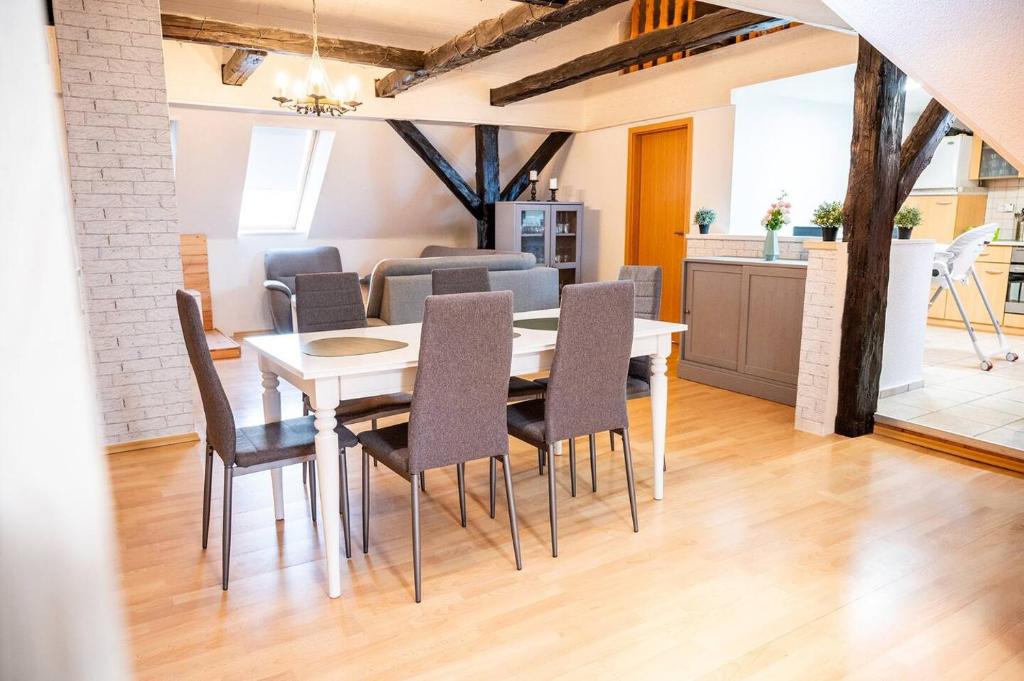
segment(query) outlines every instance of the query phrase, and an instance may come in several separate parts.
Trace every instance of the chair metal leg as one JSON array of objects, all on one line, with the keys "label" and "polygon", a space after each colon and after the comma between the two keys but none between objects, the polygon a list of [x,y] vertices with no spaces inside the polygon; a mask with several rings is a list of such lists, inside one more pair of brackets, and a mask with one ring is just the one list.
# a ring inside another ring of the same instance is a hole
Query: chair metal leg
[{"label": "chair metal leg", "polygon": [[553,448],[550,444],[545,448],[548,470],[549,517],[551,533],[552,556],[556,558],[558,554],[557,541],[557,503],[555,479],[554,452]]},{"label": "chair metal leg", "polygon": [[308,466],[307,462],[302,462],[302,480],[304,485],[308,484],[307,483],[307,476]]},{"label": "chair metal leg", "polygon": [[350,516],[350,507],[348,483],[347,462],[347,452],[343,447],[339,453],[339,467],[340,511],[343,522],[343,531],[345,543],[345,554],[347,559],[351,559],[351,539]]},{"label": "chair metal leg", "polygon": [[592,491],[596,493],[597,491],[597,474],[596,451],[596,439],[595,434],[592,433],[588,435],[589,452],[592,483]]},{"label": "chair metal leg", "polygon": [[362,480],[362,546],[364,554],[368,553],[369,519],[369,500],[370,496],[369,475],[369,456],[365,449],[362,450],[362,464],[361,468]]},{"label": "chair metal leg", "polygon": [[571,496],[576,498],[577,492],[576,454],[575,443],[575,437],[569,439],[569,452],[570,464],[571,486]]},{"label": "chair metal leg", "polygon": [[[512,484],[509,457],[507,454],[502,457],[502,465],[509,518],[517,570],[522,570],[522,564],[519,535]],[[491,459],[493,465],[494,459]]]},{"label": "chair metal leg", "polygon": [[317,520],[317,512],[316,508],[317,500],[317,492],[316,469],[315,462],[309,460],[308,464],[309,478],[309,487],[310,509],[312,522],[315,524]]},{"label": "chair metal leg", "polygon": [[231,534],[231,517],[233,482],[233,466],[225,466],[224,475],[222,540],[222,590],[228,590],[230,556]]},{"label": "chair metal leg", "polygon": [[420,490],[425,493],[426,492],[425,475],[425,471],[419,474],[419,482]]},{"label": "chair metal leg", "polygon": [[202,547],[205,551],[207,547],[209,532],[209,523],[211,507],[213,451],[212,445],[207,444],[206,451],[204,482],[203,514],[202,527]]},{"label": "chair metal leg", "polygon": [[459,463],[456,465],[457,475],[457,479],[460,508],[460,524],[464,529],[467,525],[466,503],[465,490],[465,463]]},{"label": "chair metal leg", "polygon": [[627,483],[631,512],[634,533],[639,531],[638,523],[635,484],[630,441],[628,428],[624,428],[622,432],[624,459],[626,469]]},{"label": "chair metal leg", "polygon": [[375,417],[374,419],[371,419],[371,426],[372,430],[377,430],[378,428],[378,421]]},{"label": "chair metal leg", "polygon": [[614,431],[609,431],[609,435],[610,449],[615,452],[615,444]]},{"label": "chair metal leg", "polygon": [[538,475],[544,475],[545,458],[545,454],[543,448],[538,448]]},{"label": "chair metal leg", "polygon": [[420,491],[419,486],[421,478],[421,474],[413,474],[411,481],[412,528],[415,599],[417,603],[421,602],[421,547],[420,534],[419,495]]},{"label": "chair metal leg", "polygon": [[489,504],[490,518],[495,519],[496,481],[496,461],[494,457],[489,457]]}]

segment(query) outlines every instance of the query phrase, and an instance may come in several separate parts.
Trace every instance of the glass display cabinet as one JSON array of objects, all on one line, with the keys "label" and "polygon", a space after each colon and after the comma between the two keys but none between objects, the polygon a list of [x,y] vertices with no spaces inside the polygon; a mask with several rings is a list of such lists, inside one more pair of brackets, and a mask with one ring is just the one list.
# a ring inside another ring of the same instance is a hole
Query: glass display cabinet
[{"label": "glass display cabinet", "polygon": [[532,253],[540,264],[559,269],[559,287],[580,282],[583,222],[583,204],[569,202],[518,201],[514,202],[496,202],[495,207],[496,228],[495,235],[497,249]]}]

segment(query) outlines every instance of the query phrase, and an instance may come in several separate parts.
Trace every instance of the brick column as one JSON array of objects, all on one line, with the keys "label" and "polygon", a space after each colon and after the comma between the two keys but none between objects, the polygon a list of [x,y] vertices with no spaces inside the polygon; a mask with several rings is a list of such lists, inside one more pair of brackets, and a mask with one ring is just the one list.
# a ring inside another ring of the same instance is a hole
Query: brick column
[{"label": "brick column", "polygon": [[838,367],[841,331],[847,274],[847,245],[843,242],[824,242],[808,240],[805,245],[808,251],[808,270],[806,279],[795,424],[798,430],[824,435],[833,433],[838,400]]},{"label": "brick column", "polygon": [[190,373],[177,319],[174,291],[183,285],[158,0],[53,0],[75,221],[89,331],[100,390],[100,401],[106,442],[115,443],[195,431]]}]

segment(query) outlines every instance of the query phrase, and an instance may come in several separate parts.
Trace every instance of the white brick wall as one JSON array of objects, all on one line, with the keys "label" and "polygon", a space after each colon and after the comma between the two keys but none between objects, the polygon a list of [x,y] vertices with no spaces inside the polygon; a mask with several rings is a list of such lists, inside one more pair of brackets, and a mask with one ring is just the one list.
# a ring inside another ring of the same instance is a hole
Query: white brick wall
[{"label": "white brick wall", "polygon": [[[763,256],[764,235],[687,235],[687,257],[713,257],[722,256],[755,257],[759,258]],[[798,260],[807,259],[807,252],[804,246],[804,239],[791,237],[780,237],[780,258],[785,259]]]},{"label": "white brick wall", "polygon": [[807,242],[808,262],[802,331],[795,424],[797,429],[822,435],[834,432],[838,390],[838,362],[847,273],[847,250],[844,242],[825,243],[818,241]]},{"label": "white brick wall", "polygon": [[183,285],[164,73],[158,0],[53,0],[75,220],[91,343],[94,349],[106,441],[113,443],[187,432],[195,429],[190,371],[177,320],[174,291]]}]

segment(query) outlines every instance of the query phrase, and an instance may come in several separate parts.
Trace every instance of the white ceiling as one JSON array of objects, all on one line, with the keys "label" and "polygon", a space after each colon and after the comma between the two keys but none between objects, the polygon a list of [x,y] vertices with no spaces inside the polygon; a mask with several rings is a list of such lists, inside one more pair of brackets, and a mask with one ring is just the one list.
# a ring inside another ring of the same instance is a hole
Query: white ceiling
[{"label": "white ceiling", "polygon": [[[510,0],[317,0],[321,31],[326,34],[415,49],[427,49],[441,43],[486,19],[493,18],[521,4]],[[307,31],[311,30],[311,0],[162,0],[161,8],[164,12],[216,18],[223,20]],[[597,31],[606,31],[628,16],[630,3],[624,2],[620,6],[612,8],[587,21],[587,25]]]}]

